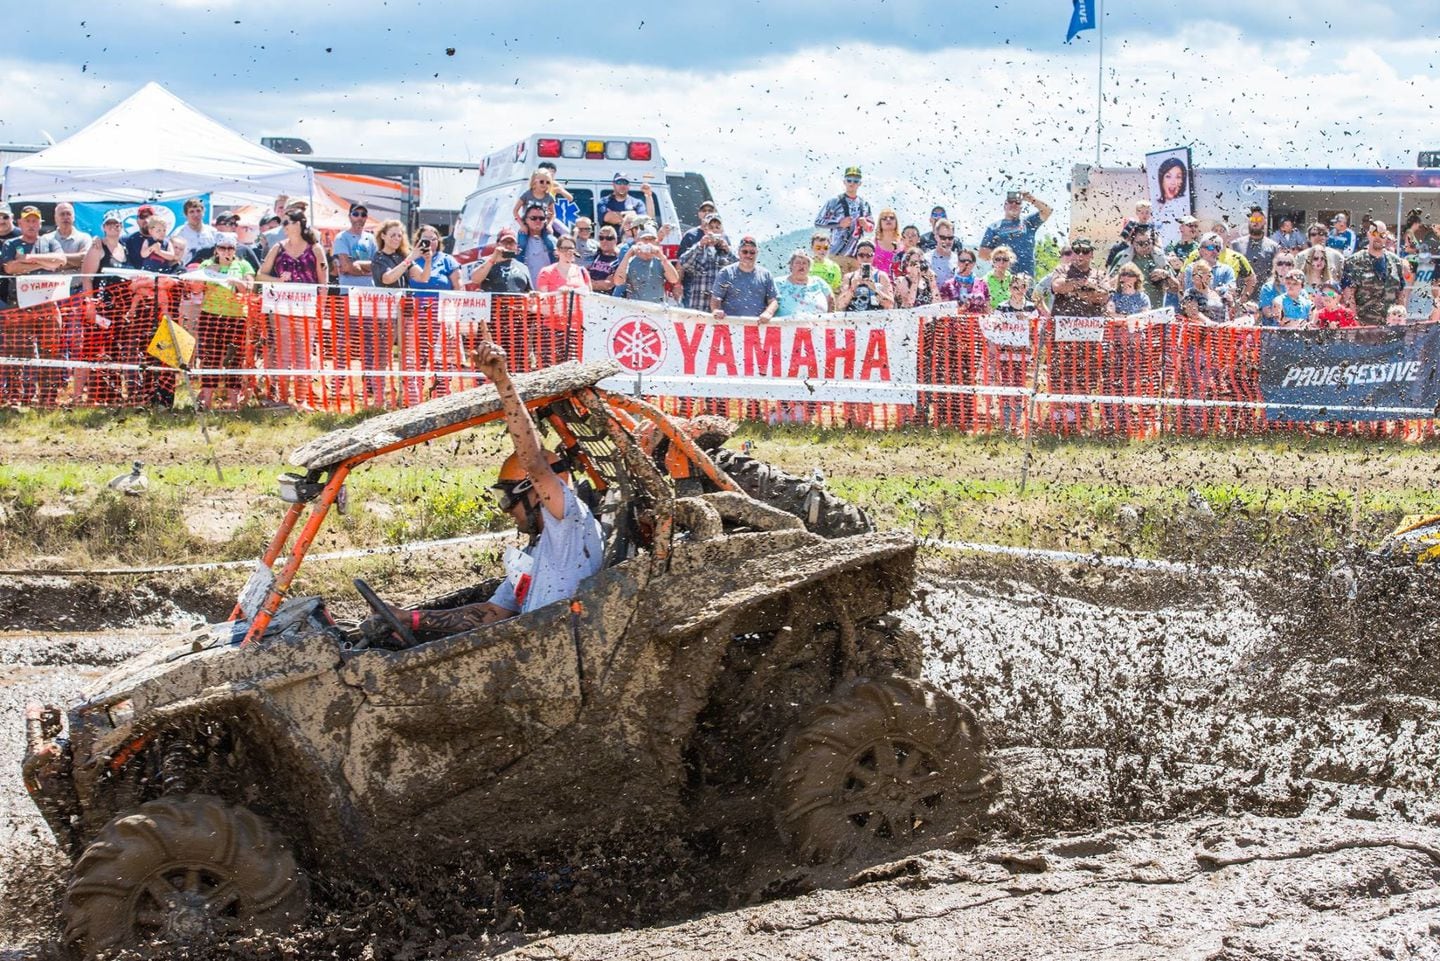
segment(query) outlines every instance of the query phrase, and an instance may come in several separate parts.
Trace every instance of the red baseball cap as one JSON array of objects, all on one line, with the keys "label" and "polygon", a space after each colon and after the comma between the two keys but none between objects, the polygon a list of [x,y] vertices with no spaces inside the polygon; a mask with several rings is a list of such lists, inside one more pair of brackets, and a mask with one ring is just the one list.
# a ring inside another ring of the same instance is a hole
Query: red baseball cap
[{"label": "red baseball cap", "polygon": [[137,211],[137,216],[151,216],[155,214],[155,207],[148,205],[141,205]]},{"label": "red baseball cap", "polygon": [[497,243],[506,239],[513,240],[517,240],[517,232],[512,228],[507,227],[501,229],[498,233],[496,239]]}]

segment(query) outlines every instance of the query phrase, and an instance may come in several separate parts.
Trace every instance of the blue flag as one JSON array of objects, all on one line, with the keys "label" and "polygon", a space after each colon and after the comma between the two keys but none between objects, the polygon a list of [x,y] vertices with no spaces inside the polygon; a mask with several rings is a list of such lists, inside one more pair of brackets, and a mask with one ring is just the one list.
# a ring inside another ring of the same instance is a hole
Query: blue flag
[{"label": "blue flag", "polygon": [[1067,43],[1071,42],[1081,31],[1091,29],[1096,26],[1095,9],[1095,0],[1073,0],[1073,11],[1066,39]]}]

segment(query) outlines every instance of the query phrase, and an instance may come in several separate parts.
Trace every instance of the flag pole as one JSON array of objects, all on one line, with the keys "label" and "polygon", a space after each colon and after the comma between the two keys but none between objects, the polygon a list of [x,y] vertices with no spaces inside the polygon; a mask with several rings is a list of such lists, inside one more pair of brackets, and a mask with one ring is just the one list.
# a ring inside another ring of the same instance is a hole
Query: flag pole
[{"label": "flag pole", "polygon": [[1097,74],[1097,112],[1096,135],[1096,156],[1095,165],[1097,169],[1101,166],[1101,133],[1103,125],[1103,55],[1104,47],[1103,6],[1104,0],[1097,0],[1096,17],[1096,28],[1098,33],[1099,55],[1099,64]]}]

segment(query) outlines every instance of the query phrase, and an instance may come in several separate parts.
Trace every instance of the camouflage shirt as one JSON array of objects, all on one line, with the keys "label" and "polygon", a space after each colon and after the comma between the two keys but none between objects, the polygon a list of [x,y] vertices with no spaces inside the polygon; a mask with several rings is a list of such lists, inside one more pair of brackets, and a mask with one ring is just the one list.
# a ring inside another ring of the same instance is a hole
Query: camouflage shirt
[{"label": "camouflage shirt", "polygon": [[1347,257],[1343,269],[1342,286],[1353,291],[1355,310],[1361,326],[1385,326],[1387,308],[1396,302],[1405,285],[1402,261],[1395,253],[1387,250],[1377,259],[1366,248]]}]

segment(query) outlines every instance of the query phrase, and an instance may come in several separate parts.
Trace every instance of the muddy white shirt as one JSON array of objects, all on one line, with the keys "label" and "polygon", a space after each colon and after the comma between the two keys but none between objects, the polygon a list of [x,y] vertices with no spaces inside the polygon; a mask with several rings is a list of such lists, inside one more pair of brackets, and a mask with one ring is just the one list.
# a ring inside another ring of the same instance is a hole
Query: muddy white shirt
[{"label": "muddy white shirt", "polygon": [[600,525],[586,505],[577,498],[572,487],[566,484],[564,488],[564,517],[558,520],[544,508],[544,523],[538,542],[527,550],[534,558],[533,571],[527,582],[522,579],[518,587],[509,576],[490,598],[490,602],[506,609],[524,614],[557,601],[572,598],[583,581],[599,571],[603,562],[603,543]]}]

